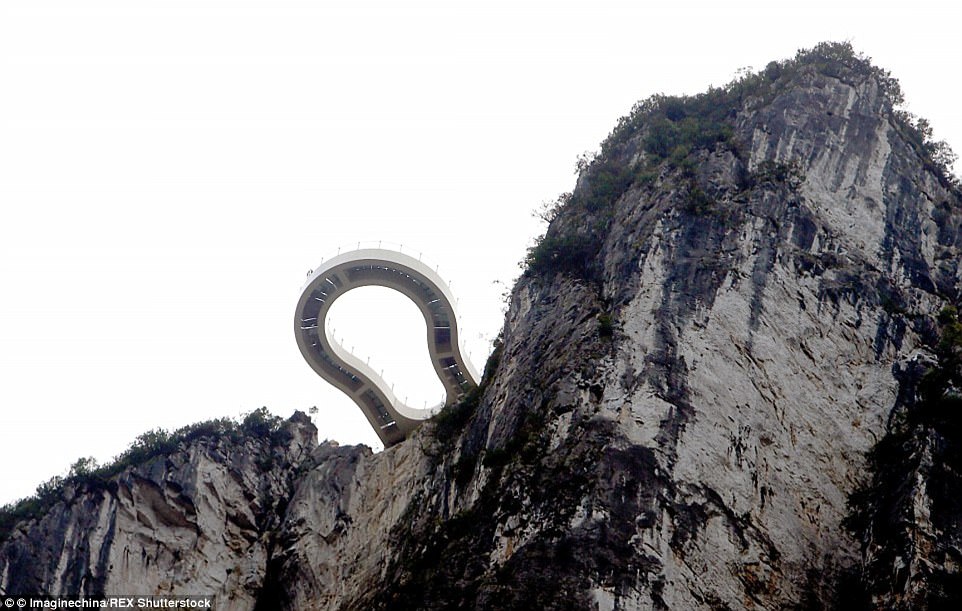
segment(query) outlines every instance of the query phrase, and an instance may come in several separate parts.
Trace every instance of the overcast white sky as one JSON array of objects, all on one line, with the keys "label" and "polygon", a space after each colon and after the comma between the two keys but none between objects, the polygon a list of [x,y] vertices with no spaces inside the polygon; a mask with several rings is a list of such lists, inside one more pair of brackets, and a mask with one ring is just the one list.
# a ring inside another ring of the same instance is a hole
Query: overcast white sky
[{"label": "overcast white sky", "polygon": [[[438,264],[460,300],[463,327],[479,369],[502,322],[503,295],[519,272],[517,264],[542,227],[530,211],[572,187],[576,157],[596,147],[634,102],[656,92],[692,94],[729,81],[740,67],[764,65],[824,40],[848,40],[901,80],[912,111],[930,119],[937,136],[962,149],[958,78],[962,46],[957,2],[775,2],[457,1],[87,1],[2,0],[0,12],[0,503],[23,496],[83,455],[107,461],[148,428],[171,428],[266,406],[281,417],[317,405],[320,437],[380,447],[357,407],[313,373],[295,347],[292,312],[307,271],[341,247],[368,240],[402,243]],[[435,398],[442,387],[431,379],[422,321],[414,305],[385,289],[369,288],[344,296],[333,313],[340,337],[381,366],[412,403]]]}]

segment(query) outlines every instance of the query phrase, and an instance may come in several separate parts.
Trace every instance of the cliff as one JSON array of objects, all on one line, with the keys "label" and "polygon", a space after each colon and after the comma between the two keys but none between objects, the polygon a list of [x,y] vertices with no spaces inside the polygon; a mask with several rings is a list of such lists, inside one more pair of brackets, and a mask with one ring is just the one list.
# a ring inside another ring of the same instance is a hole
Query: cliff
[{"label": "cliff", "polygon": [[71,478],[56,491],[60,497],[38,516],[22,520],[6,536],[0,550],[0,592],[10,596],[35,595],[116,595],[215,594],[221,609],[251,609],[262,590],[272,533],[278,528],[297,473],[297,469],[317,446],[316,429],[305,414],[297,414],[272,430],[259,421],[259,426],[232,427],[221,421],[195,426],[175,447],[105,478],[92,474]]},{"label": "cliff", "polygon": [[960,327],[953,305],[959,301],[962,197],[943,163],[948,152],[898,107],[898,84],[843,45],[822,45],[727,86],[692,98],[657,96],[640,104],[618,124],[596,157],[583,160],[577,186],[551,209],[549,229],[533,248],[511,297],[503,331],[478,391],[385,452],[315,443],[311,424],[295,417],[282,441],[201,439],[121,474],[100,490],[76,490],[43,516],[22,522],[0,549],[0,587],[8,593],[142,590],[219,594],[222,609],[649,609],[956,608],[960,598],[959,432],[956,420]]}]

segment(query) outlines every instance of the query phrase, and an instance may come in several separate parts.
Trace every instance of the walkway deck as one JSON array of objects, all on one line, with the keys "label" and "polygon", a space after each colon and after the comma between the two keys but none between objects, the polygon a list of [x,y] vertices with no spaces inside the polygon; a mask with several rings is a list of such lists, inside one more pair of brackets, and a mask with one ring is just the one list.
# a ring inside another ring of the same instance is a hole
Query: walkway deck
[{"label": "walkway deck", "polygon": [[[417,259],[396,251],[372,248],[343,253],[325,262],[311,274],[298,302],[295,317],[295,335],[299,349],[310,366],[323,378],[347,394],[360,408],[386,447],[402,441],[424,420],[448,404],[455,402],[479,382],[480,376],[459,348],[455,301],[448,287],[435,271]],[[372,285],[389,287],[411,298],[423,314],[426,324],[428,350],[433,365],[446,391],[445,403],[425,409],[414,408],[404,404],[391,392],[391,385],[362,360],[347,350],[329,334],[325,320],[331,306],[336,299],[351,289]]]}]

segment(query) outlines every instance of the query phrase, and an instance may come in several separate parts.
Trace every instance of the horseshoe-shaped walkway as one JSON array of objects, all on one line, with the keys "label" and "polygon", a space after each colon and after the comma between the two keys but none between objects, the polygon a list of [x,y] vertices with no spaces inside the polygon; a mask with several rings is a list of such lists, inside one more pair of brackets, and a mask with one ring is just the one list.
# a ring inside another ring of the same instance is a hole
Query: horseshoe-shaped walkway
[{"label": "horseshoe-shaped walkway", "polygon": [[[295,317],[295,336],[301,353],[316,373],[349,396],[360,408],[386,448],[401,441],[423,421],[445,406],[456,401],[478,383],[479,377],[472,364],[460,353],[455,301],[448,287],[435,270],[413,257],[391,250],[369,248],[343,253],[327,261],[311,273],[298,302]],[[423,314],[426,324],[428,349],[432,363],[446,391],[445,403],[425,409],[414,408],[404,404],[393,393],[389,384],[367,364],[335,340],[324,322],[333,302],[351,289],[372,285],[392,288],[410,298]]]}]

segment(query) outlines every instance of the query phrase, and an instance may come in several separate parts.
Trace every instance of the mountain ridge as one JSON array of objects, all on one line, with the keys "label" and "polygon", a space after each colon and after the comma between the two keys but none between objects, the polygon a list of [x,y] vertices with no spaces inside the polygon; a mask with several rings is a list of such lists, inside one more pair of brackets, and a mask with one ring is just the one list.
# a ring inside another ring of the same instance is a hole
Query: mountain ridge
[{"label": "mountain ridge", "polygon": [[[153,463],[148,483],[126,475],[129,498],[152,499],[122,506],[116,493],[77,498],[127,522],[98,521],[84,543],[42,523],[71,523],[66,509],[20,527],[0,548],[0,587],[11,594],[31,590],[109,592],[136,582],[169,592],[208,587],[228,609],[476,608],[622,609],[948,608],[959,600],[960,512],[952,498],[959,444],[954,412],[962,337],[958,316],[962,199],[946,145],[930,142],[926,124],[898,110],[902,95],[895,80],[844,44],[826,43],[698,97],[654,96],[618,123],[597,156],[584,158],[575,189],[544,211],[550,227],[529,251],[524,272],[511,294],[505,325],[478,392],[432,419],[400,445],[375,455],[365,448],[317,444],[303,418],[288,423],[288,445],[212,451],[188,445]],[[122,570],[118,536],[146,551]],[[261,489],[271,491],[261,519],[244,519]],[[191,473],[209,472],[219,496],[195,485]],[[279,470],[257,470],[257,455],[276,454]],[[40,551],[50,560],[32,569],[16,560]],[[234,475],[218,455],[247,455]],[[181,505],[206,508],[184,526]]]}]

